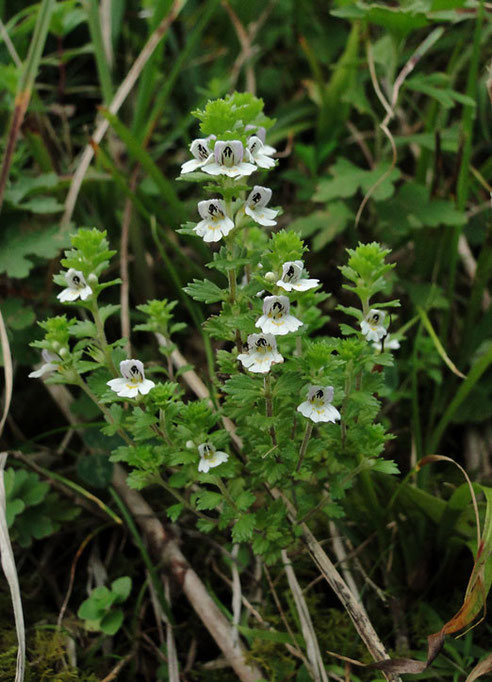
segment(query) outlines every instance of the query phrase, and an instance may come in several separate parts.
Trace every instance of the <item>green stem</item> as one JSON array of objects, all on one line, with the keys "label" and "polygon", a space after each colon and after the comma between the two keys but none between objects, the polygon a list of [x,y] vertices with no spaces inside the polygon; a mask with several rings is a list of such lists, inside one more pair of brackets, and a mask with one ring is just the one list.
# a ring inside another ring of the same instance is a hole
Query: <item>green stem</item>
[{"label": "green stem", "polygon": [[92,312],[97,331],[97,333],[99,344],[105,356],[108,367],[115,377],[118,377],[119,375],[114,364],[107,340],[104,329],[104,325],[101,318],[97,302],[94,298]]},{"label": "green stem", "polygon": [[197,510],[188,502],[184,496],[183,496],[159,475],[157,475],[155,481],[162,487],[172,496],[186,508],[200,518],[208,521],[216,523],[217,522],[214,518],[202,513],[201,511]]},{"label": "green stem", "polygon": [[[264,376],[264,389],[266,408],[266,415],[269,419],[273,419],[273,403],[272,398],[271,377],[269,373]],[[271,424],[269,430],[272,443],[273,447],[277,445],[277,442],[275,428],[273,424]]]},{"label": "green stem", "polygon": [[236,505],[226,486],[223,482],[220,476],[216,475],[215,474],[214,479],[215,483],[222,493],[227,501],[235,511],[239,513],[239,510]]},{"label": "green stem", "polygon": [[492,347],[489,347],[488,351],[472,366],[466,378],[460,386],[434,431],[429,441],[428,452],[433,453],[435,452],[446,428],[456,411],[466,398],[479,379],[492,363]]},{"label": "green stem", "polygon": [[313,429],[313,423],[309,420],[306,425],[306,428],[304,436],[299,452],[299,457],[296,469],[296,473],[298,473],[300,469],[304,459],[307,449],[308,445]]},{"label": "green stem", "polygon": [[[111,414],[104,404],[100,403],[95,395],[80,376],[77,384],[103,413],[106,419],[109,424],[114,424],[114,420]],[[134,443],[128,435],[121,428],[117,428],[117,432],[124,441],[130,446],[134,447]]]}]

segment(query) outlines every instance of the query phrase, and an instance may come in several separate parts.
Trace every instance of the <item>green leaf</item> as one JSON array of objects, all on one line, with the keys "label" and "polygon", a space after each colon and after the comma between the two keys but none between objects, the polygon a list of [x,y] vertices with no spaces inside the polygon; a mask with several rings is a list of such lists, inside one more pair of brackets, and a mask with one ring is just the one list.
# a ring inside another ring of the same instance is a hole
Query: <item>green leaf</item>
[{"label": "green leaf", "polygon": [[117,609],[111,611],[102,618],[99,625],[101,631],[108,635],[112,636],[119,630],[123,623],[124,617],[123,611],[121,609]]},{"label": "green leaf", "polygon": [[85,455],[77,460],[77,474],[85,483],[93,487],[103,489],[107,488],[111,482],[113,474],[113,464],[108,460],[108,455],[97,453]]},{"label": "green leaf", "polygon": [[256,526],[256,515],[253,513],[249,514],[245,514],[239,518],[239,519],[234,525],[232,529],[232,538],[234,542],[244,542],[250,540]]},{"label": "green leaf", "polygon": [[399,474],[400,472],[398,465],[392,460],[377,459],[371,466],[371,470],[386,474]]},{"label": "green leaf", "polygon": [[327,202],[337,199],[352,197],[360,189],[365,195],[376,182],[386,176],[374,190],[371,196],[375,201],[384,201],[394,194],[394,184],[400,176],[400,171],[396,168],[391,168],[390,163],[382,163],[370,170],[360,168],[353,164],[348,159],[341,157],[330,169],[333,178],[321,179],[316,192],[313,197],[314,201]]},{"label": "green leaf", "polygon": [[225,299],[227,295],[227,291],[220,288],[209,280],[200,280],[194,279],[192,283],[187,285],[183,290],[195,300],[204,302],[208,304],[217,302]]},{"label": "green leaf", "polygon": [[41,230],[29,230],[14,228],[7,228],[0,239],[0,273],[4,272],[9,276],[15,278],[26,278],[34,264],[32,256],[49,259],[56,257],[61,249],[67,242],[67,235],[60,233],[57,224],[50,227],[45,227]]},{"label": "green leaf", "polygon": [[223,494],[212,491],[204,490],[199,492],[195,501],[197,510],[208,510],[215,509],[222,504],[223,500]]},{"label": "green leaf", "polygon": [[386,202],[379,207],[380,220],[385,222],[393,227],[396,223],[403,235],[413,229],[420,229],[424,227],[437,227],[441,225],[458,226],[466,223],[466,213],[457,210],[452,202],[442,199],[430,198],[429,191],[425,186],[410,182],[404,184],[399,190],[391,202]]},{"label": "green leaf", "polygon": [[166,512],[169,518],[173,523],[177,521],[177,520],[181,514],[184,508],[184,504],[182,503],[178,503],[176,504],[171,506],[166,509]]},{"label": "green leaf", "polygon": [[131,578],[127,576],[124,576],[117,579],[111,583],[111,591],[117,595],[117,599],[115,599],[114,603],[117,604],[123,603],[128,597],[131,591],[132,587],[132,582]]}]

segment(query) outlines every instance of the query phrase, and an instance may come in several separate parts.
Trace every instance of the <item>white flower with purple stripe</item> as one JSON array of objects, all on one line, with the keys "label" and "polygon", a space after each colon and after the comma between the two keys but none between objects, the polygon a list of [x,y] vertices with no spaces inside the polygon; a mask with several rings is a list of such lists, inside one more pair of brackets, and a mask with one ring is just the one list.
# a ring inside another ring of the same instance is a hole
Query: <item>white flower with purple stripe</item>
[{"label": "white flower with purple stripe", "polygon": [[120,362],[120,371],[123,377],[113,379],[107,382],[107,385],[121,397],[133,398],[137,397],[139,393],[145,395],[155,386],[154,382],[145,378],[143,363],[139,360],[131,359]]},{"label": "white flower with purple stripe", "polygon": [[210,200],[205,200],[198,203],[198,211],[202,219],[193,229],[198,236],[202,237],[205,242],[218,242],[223,236],[227,236],[234,227],[234,222],[225,213],[225,208],[223,202],[217,198]]},{"label": "white flower with purple stripe", "polygon": [[198,446],[198,450],[200,455],[200,460],[198,466],[198,472],[207,473],[210,468],[214,468],[227,461],[229,457],[228,453],[216,450],[215,446],[210,443],[203,443]]},{"label": "white flower with purple stripe", "polygon": [[294,316],[290,314],[290,303],[287,296],[269,296],[264,299],[263,306],[263,314],[257,321],[255,326],[260,328],[264,334],[284,335],[297,330],[303,323]]},{"label": "white flower with purple stripe", "polygon": [[366,337],[367,341],[371,341],[378,342],[387,335],[387,331],[383,324],[385,318],[385,314],[383,311],[375,309],[371,309],[367,314],[364,320],[360,323],[362,334]]},{"label": "white flower with purple stripe", "polygon": [[219,175],[223,174],[233,178],[241,175],[248,176],[256,170],[256,166],[243,160],[245,153],[244,145],[236,139],[231,141],[217,141],[214,148],[213,157],[215,160],[203,166],[203,170],[207,173],[213,175]]},{"label": "white flower with purple stripe", "polygon": [[303,261],[298,260],[296,261],[284,263],[282,269],[282,277],[275,284],[289,292],[293,290],[298,291],[306,291],[319,285],[319,280],[317,279],[302,278],[304,267]]},{"label": "white flower with purple stripe", "polygon": [[261,140],[258,136],[254,135],[248,139],[247,146],[247,150],[249,154],[249,160],[261,168],[268,169],[272,168],[276,165],[274,160],[264,152],[264,146]]},{"label": "white flower with purple stripe", "polygon": [[272,195],[272,190],[265,187],[255,185],[247,198],[244,208],[246,214],[259,224],[266,226],[274,226],[277,222],[273,219],[277,216],[278,211],[266,207],[270,200]]},{"label": "white flower with purple stripe", "polygon": [[193,141],[190,146],[190,151],[194,158],[182,164],[181,171],[182,174],[189,173],[202,168],[208,161],[213,159],[212,151],[209,146],[209,142],[210,138],[198,138]]},{"label": "white flower with purple stripe", "polygon": [[277,350],[276,340],[273,334],[250,334],[247,339],[247,343],[248,349],[246,353],[242,353],[238,355],[238,359],[246,369],[254,373],[267,373],[273,364],[283,363],[283,357]]},{"label": "white flower with purple stripe", "polygon": [[91,288],[87,283],[82,272],[71,268],[65,273],[65,277],[68,287],[62,290],[56,297],[62,302],[70,302],[74,301],[80,297],[81,300],[86,300],[93,293]]},{"label": "white flower with purple stripe", "polygon": [[271,156],[276,153],[277,150],[265,142],[266,138],[266,129],[261,126],[255,126],[250,124],[245,127],[246,130],[254,130],[254,134],[259,138],[263,145],[262,152],[264,155]]},{"label": "white flower with purple stripe", "polygon": [[341,416],[339,412],[331,403],[333,399],[334,390],[332,386],[325,387],[313,385],[309,387],[307,399],[297,407],[297,411],[314,422],[330,422],[335,423],[336,420],[340,420]]}]

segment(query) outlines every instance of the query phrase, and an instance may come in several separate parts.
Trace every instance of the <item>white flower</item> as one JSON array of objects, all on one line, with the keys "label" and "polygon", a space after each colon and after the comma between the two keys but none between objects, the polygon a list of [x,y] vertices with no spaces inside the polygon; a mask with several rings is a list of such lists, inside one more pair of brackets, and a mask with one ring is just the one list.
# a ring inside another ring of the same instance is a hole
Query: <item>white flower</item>
[{"label": "white flower", "polygon": [[190,146],[190,150],[194,158],[182,164],[181,171],[182,174],[188,173],[202,168],[207,162],[212,160],[213,158],[212,152],[209,146],[209,138],[200,138],[193,141]]},{"label": "white flower", "polygon": [[31,372],[28,376],[30,378],[40,378],[46,374],[50,374],[53,372],[58,370],[60,359],[57,355],[45,349],[43,349],[41,354],[44,362],[40,368],[36,370]]},{"label": "white flower", "polygon": [[265,226],[272,226],[277,223],[273,218],[277,217],[278,211],[265,207],[269,202],[272,195],[272,190],[265,187],[255,185],[249,195],[244,206],[245,213],[258,223]]},{"label": "white flower", "polygon": [[372,345],[377,352],[382,352],[383,349],[385,351],[390,350],[396,350],[400,348],[400,343],[397,339],[393,338],[388,334],[384,339],[384,341],[374,342],[373,341]]},{"label": "white flower", "polygon": [[383,325],[385,314],[384,312],[376,309],[371,309],[366,316],[364,320],[360,323],[362,334],[366,337],[367,341],[380,341],[387,334],[387,330]]},{"label": "white flower", "polygon": [[228,453],[216,450],[215,446],[210,443],[203,443],[198,446],[198,450],[200,455],[200,460],[198,466],[198,471],[200,472],[207,473],[210,468],[214,468],[227,461],[229,457]]},{"label": "white flower", "polygon": [[247,150],[249,153],[249,160],[260,168],[269,169],[275,166],[275,160],[264,152],[264,146],[261,140],[258,136],[254,135],[248,139],[247,146]]},{"label": "white flower", "polygon": [[247,340],[248,349],[247,353],[242,353],[237,356],[245,368],[254,373],[267,373],[273,364],[283,363],[283,357],[277,350],[276,338],[271,334],[250,334]]},{"label": "white flower", "polygon": [[85,300],[93,293],[91,288],[87,283],[82,272],[71,268],[65,273],[65,277],[68,287],[62,290],[56,297],[62,302],[73,301],[80,297],[81,300]]},{"label": "white flower", "polygon": [[292,331],[296,331],[303,323],[295,317],[289,314],[290,306],[289,299],[285,296],[268,296],[264,298],[263,307],[263,314],[257,321],[255,326],[261,328],[262,332],[277,335],[284,335]]},{"label": "white flower", "polygon": [[276,149],[269,145],[265,144],[266,136],[266,131],[264,127],[259,126],[259,127],[249,124],[244,128],[247,130],[254,130],[255,132],[254,134],[260,139],[263,144],[262,152],[264,155],[271,156],[276,153]]},{"label": "white flower", "polygon": [[341,416],[339,412],[331,403],[334,391],[332,386],[325,387],[317,386],[310,386],[308,392],[307,400],[298,406],[296,410],[314,422],[331,422],[335,423],[336,420],[340,420]]},{"label": "white flower", "polygon": [[116,392],[118,396],[123,397],[134,398],[140,393],[145,396],[156,384],[152,381],[145,378],[143,363],[139,360],[131,359],[120,362],[120,371],[123,377],[114,379],[107,382],[111,389]]},{"label": "white flower", "polygon": [[306,291],[319,285],[319,280],[315,279],[301,278],[304,267],[303,261],[298,260],[296,261],[284,263],[282,269],[282,277],[275,283],[287,291],[295,290],[298,291]]},{"label": "white flower", "polygon": [[198,223],[193,229],[199,236],[203,238],[205,242],[218,242],[223,236],[227,236],[234,227],[234,223],[230,218],[225,215],[225,210],[223,202],[218,199],[200,201],[198,204],[198,211],[203,220]]},{"label": "white flower", "polygon": [[215,162],[208,163],[202,167],[207,174],[216,175],[224,174],[230,177],[235,177],[241,175],[248,176],[256,170],[256,166],[243,160],[245,153],[243,144],[237,140],[230,141],[216,141],[213,154]]}]

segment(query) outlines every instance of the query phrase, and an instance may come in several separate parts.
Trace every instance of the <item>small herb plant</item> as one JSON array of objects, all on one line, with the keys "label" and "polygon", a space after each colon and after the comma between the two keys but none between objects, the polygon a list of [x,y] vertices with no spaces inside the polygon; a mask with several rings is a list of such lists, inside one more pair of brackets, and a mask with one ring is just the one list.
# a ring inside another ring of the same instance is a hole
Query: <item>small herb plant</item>
[{"label": "small herb plant", "polygon": [[[171,364],[172,337],[183,325],[172,321],[175,302],[153,300],[138,308],[147,320],[134,329],[156,334],[167,362],[148,364],[126,355],[127,339],[107,339],[105,321],[120,308],[103,303],[107,288],[119,285],[120,279],[107,280],[106,272],[115,251],[110,250],[105,231],[83,228],[76,232],[62,262],[65,271],[55,276],[60,302],[81,313],[79,317],[60,315],[40,323],[46,336],[33,344],[43,352],[44,365],[31,375],[78,387],[100,408],[105,420],[104,435],[120,437],[120,445],[111,453],[111,461],[127,464],[129,485],[140,490],[153,484],[164,488],[163,502],[170,520],[176,521],[185,510],[194,514],[201,532],[219,532],[237,543],[246,542],[269,563],[277,559],[281,551],[297,541],[300,520],[318,523],[345,515],[340,502],[359,476],[370,506],[372,472],[397,473],[396,464],[383,458],[385,442],[392,436],[377,418],[385,387],[384,368],[393,364],[392,350],[398,347],[399,337],[393,328],[398,301],[391,298],[394,266],[385,262],[389,252],[377,243],[362,244],[348,252],[348,262],[340,268],[353,301],[350,306],[334,306],[318,279],[311,278],[305,267],[306,245],[292,229],[275,230],[281,210],[263,174],[275,168],[274,149],[266,143],[266,130],[274,123],[263,114],[263,102],[251,95],[236,93],[193,113],[200,121],[200,136],[190,146],[192,159],[183,163],[180,180],[197,183],[200,193],[195,217],[178,231],[213,246],[209,267],[215,277],[190,282],[185,291],[196,301],[214,306],[202,329],[217,345],[209,398],[195,399],[186,394]],[[341,333],[333,338],[322,334],[330,310],[335,310]],[[105,616],[87,616],[92,597],[81,608],[78,614],[103,626]],[[295,509],[296,522],[287,507]]]},{"label": "small herb plant", "polygon": [[124,619],[123,609],[119,608],[115,608],[126,601],[131,591],[132,582],[128,575],[115,580],[111,584],[111,588],[104,586],[100,586],[93,589],[88,598],[80,606],[78,610],[78,616],[85,621],[86,628],[91,631],[99,631],[109,635],[114,635],[120,628]]}]

